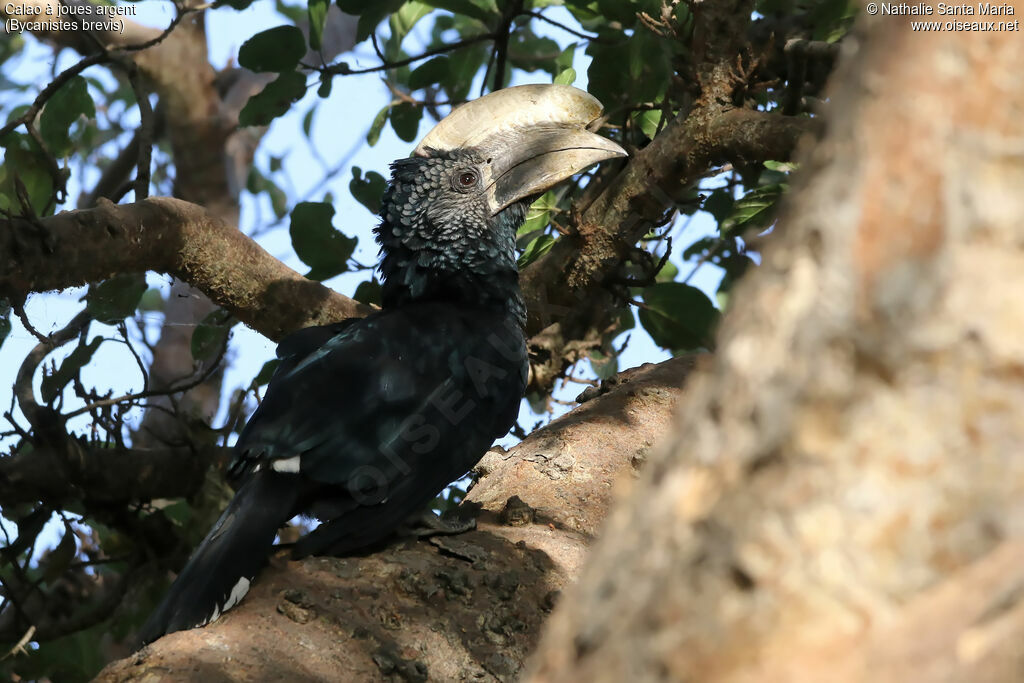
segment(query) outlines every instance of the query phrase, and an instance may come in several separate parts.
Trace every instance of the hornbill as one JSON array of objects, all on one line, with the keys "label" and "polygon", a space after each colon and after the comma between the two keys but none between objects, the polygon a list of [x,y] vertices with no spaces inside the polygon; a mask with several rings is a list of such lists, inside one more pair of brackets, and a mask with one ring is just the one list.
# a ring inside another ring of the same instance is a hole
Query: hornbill
[{"label": "hornbill", "polygon": [[496,439],[513,425],[526,384],[525,306],[518,284],[515,238],[532,197],[598,161],[626,155],[620,146],[586,129],[601,113],[601,103],[585,92],[565,85],[533,85],[502,89],[456,109],[424,137],[410,158],[394,161],[375,234],[381,252],[382,310],[367,317],[301,330],[284,339],[277,350],[280,361],[262,401],[239,436],[227,475],[238,488],[234,498],[195,552],[139,635],[144,644],[165,634],[208,624],[240,601],[270,553],[279,528],[297,513],[313,516],[323,523],[293,544],[292,555],[341,554],[381,542],[428,505],[437,493],[472,468]]}]

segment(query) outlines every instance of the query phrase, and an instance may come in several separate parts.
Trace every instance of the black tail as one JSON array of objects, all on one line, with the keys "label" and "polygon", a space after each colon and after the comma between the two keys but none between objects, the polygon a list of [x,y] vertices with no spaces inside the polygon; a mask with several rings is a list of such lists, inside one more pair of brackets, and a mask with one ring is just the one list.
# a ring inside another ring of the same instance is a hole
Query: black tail
[{"label": "black tail", "polygon": [[147,644],[166,634],[207,624],[238,603],[247,592],[250,583],[265,564],[278,529],[292,516],[300,488],[295,475],[263,471],[252,475],[238,492],[176,579],[162,602],[140,631],[140,644]]}]

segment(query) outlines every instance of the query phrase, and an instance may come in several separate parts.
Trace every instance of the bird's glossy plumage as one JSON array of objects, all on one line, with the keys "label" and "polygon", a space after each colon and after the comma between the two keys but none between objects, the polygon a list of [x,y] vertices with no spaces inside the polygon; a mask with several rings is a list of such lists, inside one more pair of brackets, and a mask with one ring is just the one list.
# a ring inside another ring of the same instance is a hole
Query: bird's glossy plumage
[{"label": "bird's glossy plumage", "polygon": [[165,633],[205,624],[238,599],[264,563],[278,528],[296,513],[314,515],[323,523],[296,543],[293,555],[344,553],[379,542],[410,517],[423,510],[443,487],[469,471],[495,439],[505,434],[515,420],[526,383],[527,359],[522,328],[524,309],[518,286],[514,247],[515,231],[526,211],[520,203],[490,217],[486,204],[454,184],[480,161],[470,152],[396,161],[376,233],[382,249],[383,310],[365,318],[300,330],[279,345],[280,363],[259,406],[240,435],[228,474],[240,488],[234,500],[195,554],[141,634],[146,643]]},{"label": "bird's glossy plumage", "polygon": [[[518,285],[514,239],[530,198],[599,160],[626,155],[620,147],[584,128],[600,113],[600,103],[586,93],[564,85],[506,88],[463,106],[429,133],[412,158],[394,161],[376,235],[381,248],[382,310],[368,317],[299,331],[283,341],[277,351],[281,360],[262,402],[239,437],[229,473],[239,490],[139,635],[147,643],[164,634],[209,623],[240,600],[266,560],[279,526],[298,513],[313,515],[323,523],[295,544],[293,554],[344,553],[382,541],[407,519],[424,508],[444,486],[463,475],[514,422],[526,382],[525,307]],[[465,121],[478,121],[476,129],[464,131]]]}]

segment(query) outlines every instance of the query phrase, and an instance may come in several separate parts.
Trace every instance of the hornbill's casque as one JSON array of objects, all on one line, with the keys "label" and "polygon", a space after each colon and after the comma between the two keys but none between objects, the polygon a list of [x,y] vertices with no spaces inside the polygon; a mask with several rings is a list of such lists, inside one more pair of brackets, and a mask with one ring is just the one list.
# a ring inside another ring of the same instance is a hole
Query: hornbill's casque
[{"label": "hornbill's casque", "polygon": [[167,633],[205,625],[239,602],[267,558],[279,527],[298,513],[315,516],[323,523],[295,543],[292,555],[339,554],[380,542],[427,505],[444,486],[464,475],[514,422],[526,383],[525,306],[518,285],[515,238],[532,197],[600,160],[626,155],[618,145],[585,129],[600,116],[601,103],[583,91],[563,85],[531,85],[497,91],[453,111],[422,140],[411,158],[395,161],[375,234],[381,250],[382,310],[367,317],[298,331],[284,340],[277,349],[280,360],[263,400],[239,436],[229,476],[239,487],[232,501],[188,562],[139,636],[145,644]]}]

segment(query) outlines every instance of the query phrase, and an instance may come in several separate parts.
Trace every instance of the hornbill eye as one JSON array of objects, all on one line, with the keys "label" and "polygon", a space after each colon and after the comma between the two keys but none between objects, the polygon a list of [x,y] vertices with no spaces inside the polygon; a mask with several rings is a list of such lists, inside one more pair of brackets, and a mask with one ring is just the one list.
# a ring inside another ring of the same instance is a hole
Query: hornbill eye
[{"label": "hornbill eye", "polygon": [[478,183],[479,177],[476,171],[468,169],[457,171],[454,184],[456,190],[465,191],[474,188]]}]

